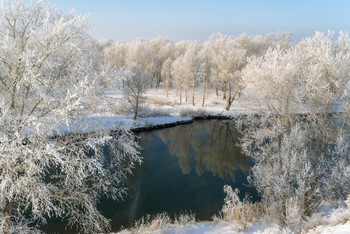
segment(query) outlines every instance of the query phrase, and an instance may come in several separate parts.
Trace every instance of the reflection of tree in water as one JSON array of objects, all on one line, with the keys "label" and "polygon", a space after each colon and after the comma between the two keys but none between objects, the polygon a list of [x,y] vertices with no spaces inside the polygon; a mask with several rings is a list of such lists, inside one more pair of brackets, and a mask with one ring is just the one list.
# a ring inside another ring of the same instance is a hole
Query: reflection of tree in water
[{"label": "reflection of tree in water", "polygon": [[221,178],[229,177],[235,180],[235,170],[240,169],[246,174],[251,166],[247,163],[247,158],[241,154],[240,149],[237,145],[238,139],[238,133],[234,127],[233,122],[211,121],[197,121],[190,125],[184,125],[158,132],[158,135],[162,141],[168,145],[169,153],[178,157],[180,166],[185,174],[189,173],[192,167],[191,162],[191,156],[194,152],[195,165],[194,166],[198,175],[200,175],[206,171],[210,171]]},{"label": "reflection of tree in water", "polygon": [[189,124],[191,125],[186,125],[178,126],[174,128],[167,129],[157,132],[158,137],[166,144],[168,145],[169,152],[171,155],[175,155],[179,157],[179,163],[182,170],[184,174],[190,173],[191,169],[191,148],[193,124]]}]

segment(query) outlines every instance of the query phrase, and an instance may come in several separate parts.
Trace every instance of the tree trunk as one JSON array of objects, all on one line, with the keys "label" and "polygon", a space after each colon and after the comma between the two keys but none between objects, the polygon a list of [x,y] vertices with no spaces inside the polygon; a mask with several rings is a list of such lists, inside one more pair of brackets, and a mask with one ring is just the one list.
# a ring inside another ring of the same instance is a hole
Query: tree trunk
[{"label": "tree trunk", "polygon": [[[169,80],[166,80],[166,97],[168,97],[169,93]],[[168,77],[167,79],[169,79]]]},{"label": "tree trunk", "polygon": [[207,86],[206,78],[204,81],[203,88],[203,95],[202,106],[204,106],[205,102],[205,98]]},{"label": "tree trunk", "polygon": [[[282,202],[280,209],[281,207],[281,214],[279,220],[279,222],[280,226],[285,227],[287,223],[286,222],[286,214],[287,216],[286,209],[286,203],[287,199],[284,193],[282,192],[281,196]],[[279,172],[279,176],[282,176],[283,172],[283,168],[281,155],[282,141],[282,136],[280,133],[277,138],[278,144],[278,162]]]},{"label": "tree trunk", "polygon": [[139,102],[139,98],[136,98],[135,108],[134,112],[134,116],[133,119],[136,120],[138,113]]},{"label": "tree trunk", "polygon": [[192,105],[195,106],[195,78],[193,78],[192,81]]},{"label": "tree trunk", "polygon": [[235,99],[236,95],[237,95],[238,91],[236,90],[234,95],[233,96],[232,98],[231,89],[231,84],[228,85],[229,89],[229,98],[227,100],[226,110],[229,110],[232,104]]},{"label": "tree trunk", "polygon": [[12,90],[11,96],[10,109],[13,110],[15,109],[15,102],[16,90],[16,86],[14,83]]},{"label": "tree trunk", "polygon": [[157,72],[156,75],[157,79],[156,80],[157,84],[156,82],[156,88],[159,88],[160,87],[161,77],[161,72]]},{"label": "tree trunk", "polygon": [[180,88],[179,94],[180,100],[180,105],[182,102],[182,90]]},{"label": "tree trunk", "polygon": [[186,83],[185,88],[185,102],[189,101],[188,100],[188,86]]},{"label": "tree trunk", "polygon": [[9,229],[10,231],[12,224],[11,226],[11,222],[10,218],[12,214],[13,208],[13,202],[12,202],[8,200],[6,200],[4,212],[3,210],[3,218],[6,219],[5,224],[6,222],[5,231],[4,229],[4,234],[10,234],[10,233]]},{"label": "tree trunk", "polygon": [[222,90],[223,88],[223,99],[226,99],[226,90],[227,86],[226,88],[226,82],[224,82],[223,85]]},{"label": "tree trunk", "polygon": [[[227,100],[226,110],[229,110],[231,105],[231,85],[227,85],[230,86],[228,88],[228,92],[229,96]],[[226,85],[225,86],[226,88]],[[225,91],[226,93],[226,90]]]},{"label": "tree trunk", "polygon": [[195,95],[194,90],[193,88],[192,101],[192,105],[195,106]]}]

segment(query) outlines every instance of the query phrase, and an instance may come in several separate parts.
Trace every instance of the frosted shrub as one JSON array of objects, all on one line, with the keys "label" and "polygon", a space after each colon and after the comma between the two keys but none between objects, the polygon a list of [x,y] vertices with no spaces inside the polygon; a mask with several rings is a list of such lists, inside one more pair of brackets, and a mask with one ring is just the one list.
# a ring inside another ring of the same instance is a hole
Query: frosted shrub
[{"label": "frosted shrub", "polygon": [[[175,229],[180,231],[180,233],[187,232],[186,228],[190,225],[195,224],[195,214],[185,212],[178,215],[173,221],[170,217],[165,211],[163,213],[152,216],[148,215],[135,222],[135,226],[131,230],[132,233],[150,233],[155,231],[158,233],[169,233]],[[175,233],[179,233],[176,230]]]},{"label": "frosted shrub", "polygon": [[185,108],[181,108],[179,112],[180,117],[188,117],[205,116],[207,114],[204,108],[199,108],[187,107],[183,107]]},{"label": "frosted shrub", "polygon": [[169,109],[160,107],[154,107],[142,106],[139,111],[139,116],[142,117],[154,117],[165,116],[170,116]]},{"label": "frosted shrub", "polygon": [[168,214],[165,212],[163,213],[155,215],[157,216],[152,216],[148,215],[135,222],[135,227],[131,229],[132,233],[149,233],[158,230],[164,232],[170,227],[171,223],[171,219]]},{"label": "frosted shrub", "polygon": [[147,100],[148,98],[148,103],[151,104],[158,106],[174,106],[174,104],[170,101],[166,99],[157,97],[158,98],[154,98],[148,97]]},{"label": "frosted shrub", "polygon": [[350,211],[350,195],[348,195],[346,201],[345,202],[347,206],[347,207]]},{"label": "frosted shrub", "polygon": [[174,220],[175,225],[179,225],[186,226],[184,225],[194,224],[196,222],[195,215],[196,214],[189,213],[185,213],[187,212],[180,214],[179,216],[175,218],[175,222]]},{"label": "frosted shrub", "polygon": [[109,107],[112,112],[114,113],[112,114],[119,115],[124,115],[128,113],[129,112],[130,112],[126,106],[121,103],[122,102],[116,101],[114,100],[113,102],[109,103]]},{"label": "frosted shrub", "polygon": [[239,197],[238,195],[239,191],[237,188],[233,191],[231,186],[224,185],[224,191],[226,194],[225,200],[224,198],[225,203],[222,209],[223,217],[224,215],[225,220],[235,220],[238,218],[239,214],[237,211],[239,211],[239,206],[241,206],[241,202]]},{"label": "frosted shrub", "polygon": [[303,208],[302,204],[303,200],[296,196],[294,197],[290,197],[286,202],[286,222],[289,229],[299,233],[301,233],[303,229],[303,225],[302,227],[303,221],[302,217],[303,211],[300,210]]},{"label": "frosted shrub", "polygon": [[225,202],[221,211],[221,215],[224,221],[233,222],[238,225],[239,228],[245,230],[248,224],[254,222],[263,215],[263,211],[260,204],[250,202],[246,196],[242,202],[238,196],[239,192],[238,188],[233,191],[231,186],[225,185],[224,187],[224,191],[226,195],[224,202]]}]

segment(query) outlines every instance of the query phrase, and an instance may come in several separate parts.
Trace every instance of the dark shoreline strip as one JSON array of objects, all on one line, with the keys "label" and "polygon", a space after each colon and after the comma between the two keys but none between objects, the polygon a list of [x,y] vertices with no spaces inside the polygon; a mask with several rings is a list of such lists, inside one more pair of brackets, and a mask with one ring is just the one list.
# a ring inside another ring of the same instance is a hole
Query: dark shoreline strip
[{"label": "dark shoreline strip", "polygon": [[[167,128],[173,127],[181,125],[190,124],[197,120],[232,120],[236,118],[250,116],[247,114],[242,114],[238,116],[230,116],[214,115],[194,116],[191,120],[179,121],[174,122],[170,123],[155,125],[153,125],[145,127],[135,128],[131,129],[132,132],[136,133],[140,132],[149,131]],[[306,119],[310,114],[308,113],[299,113],[294,115],[298,116],[298,117]],[[262,114],[253,114],[255,117],[260,118]],[[335,113],[329,113],[330,117],[331,116],[335,115]]]},{"label": "dark shoreline strip", "polygon": [[232,116],[196,116],[191,119],[192,120],[178,121],[170,123],[155,125],[145,127],[135,128],[130,130],[135,133],[149,131],[167,128],[173,127],[181,125],[190,124],[197,120],[229,120],[233,118]]}]

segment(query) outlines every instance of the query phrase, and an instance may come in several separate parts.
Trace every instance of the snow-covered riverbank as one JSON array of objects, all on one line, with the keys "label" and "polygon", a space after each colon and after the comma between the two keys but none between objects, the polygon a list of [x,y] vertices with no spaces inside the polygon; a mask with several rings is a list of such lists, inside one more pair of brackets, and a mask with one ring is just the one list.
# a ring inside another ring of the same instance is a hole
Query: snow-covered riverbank
[{"label": "snow-covered riverbank", "polygon": [[[135,120],[129,110],[127,110],[123,104],[123,97],[120,90],[106,92],[106,98],[102,98],[99,102],[95,104],[94,112],[85,117],[84,121],[79,121],[79,132],[91,132],[97,129],[113,130],[116,125],[123,126],[130,129],[149,128],[156,126],[180,123],[190,121],[195,117],[202,117],[206,116],[228,118],[235,117],[244,114],[255,113],[257,108],[251,100],[245,99],[241,99],[233,102],[230,110],[225,110],[226,102],[221,96],[215,95],[215,90],[209,89],[204,107],[202,104],[201,89],[197,89],[195,105],[194,107],[189,99],[187,103],[184,101],[180,104],[177,96],[175,90],[171,90],[167,97],[164,89],[151,89],[147,91],[146,100],[141,107],[139,111],[139,117]],[[73,132],[76,128],[74,124],[68,127],[64,123],[60,128],[60,132]]]},{"label": "snow-covered riverbank", "polygon": [[[284,229],[274,223],[269,222],[266,217],[263,217],[255,223],[248,224],[247,228],[243,230],[239,223],[229,222],[225,222],[221,220],[202,222],[198,222],[186,224],[177,224],[153,222],[149,226],[137,229],[129,230],[126,229],[117,233],[121,234],[138,233],[148,233],[159,234],[163,233],[172,234],[186,233],[195,234],[282,234],[294,233],[288,229]],[[304,230],[303,233],[314,234],[346,234],[350,233],[350,210],[343,202],[336,208],[328,204],[323,206],[322,205],[320,210],[317,214],[310,218],[310,230]]]}]

